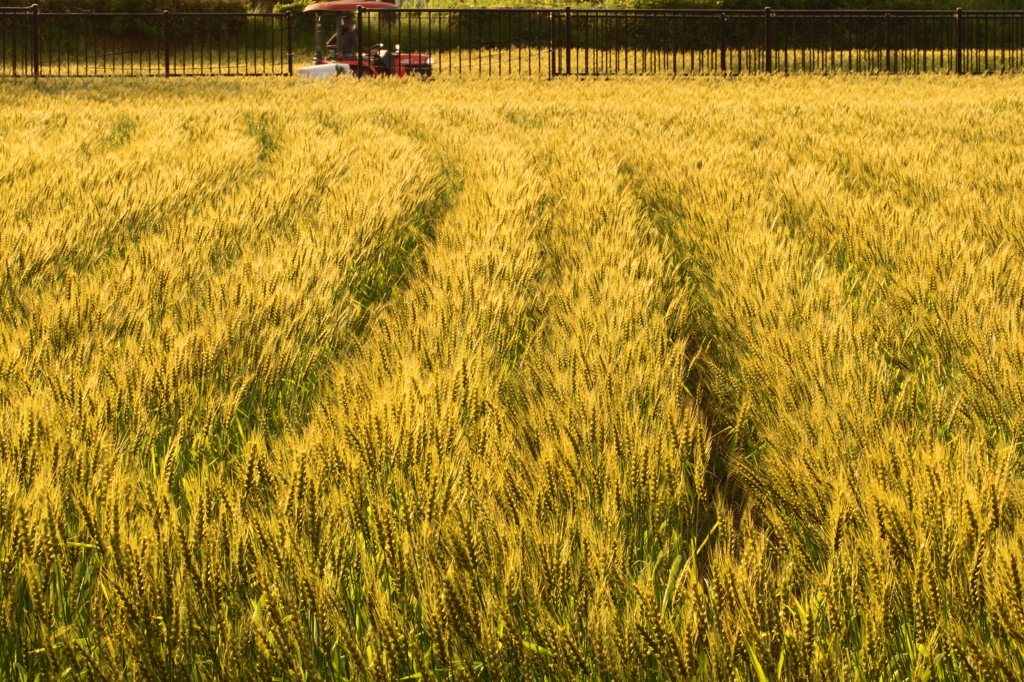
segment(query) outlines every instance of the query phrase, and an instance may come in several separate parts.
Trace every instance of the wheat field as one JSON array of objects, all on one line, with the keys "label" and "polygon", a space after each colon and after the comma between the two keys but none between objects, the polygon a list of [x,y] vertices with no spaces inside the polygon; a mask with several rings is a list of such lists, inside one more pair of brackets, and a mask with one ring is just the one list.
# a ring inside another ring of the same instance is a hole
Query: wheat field
[{"label": "wheat field", "polygon": [[1024,81],[998,78],[774,78],[576,81],[202,82],[5,83],[0,93],[0,678],[7,680],[1018,680],[1024,678],[1024,200]]}]

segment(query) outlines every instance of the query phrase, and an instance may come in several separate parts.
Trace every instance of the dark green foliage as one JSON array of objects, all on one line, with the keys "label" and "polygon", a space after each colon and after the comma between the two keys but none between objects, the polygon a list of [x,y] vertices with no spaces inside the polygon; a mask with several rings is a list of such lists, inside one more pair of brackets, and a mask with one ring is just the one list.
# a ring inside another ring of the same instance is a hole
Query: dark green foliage
[{"label": "dark green foliage", "polygon": [[1007,10],[1024,8],[1023,0],[962,0],[958,3],[947,0],[778,0],[774,1],[756,0],[630,0],[629,6],[640,8],[661,9],[763,9],[766,5],[776,9],[821,9],[834,10],[838,9],[861,10],[952,10],[959,6],[969,10]]},{"label": "dark green foliage", "polygon": [[26,0],[16,0],[3,3],[12,6],[28,6],[32,4],[38,4],[41,12],[147,13],[167,11],[176,12],[250,12],[250,3],[246,0],[41,0],[37,3]]}]

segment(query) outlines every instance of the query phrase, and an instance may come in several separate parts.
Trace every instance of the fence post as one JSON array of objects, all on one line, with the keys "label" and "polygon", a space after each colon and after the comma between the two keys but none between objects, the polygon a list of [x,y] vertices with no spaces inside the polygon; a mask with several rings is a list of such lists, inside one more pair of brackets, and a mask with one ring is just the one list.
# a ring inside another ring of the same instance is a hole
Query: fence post
[{"label": "fence post", "polygon": [[720,16],[720,62],[722,74],[726,76],[727,66],[726,30],[726,15],[723,11]]},{"label": "fence post", "polygon": [[[357,61],[357,78],[361,78],[363,69],[362,66],[363,62],[362,51],[362,32],[363,6],[360,4],[357,8],[357,33],[356,37],[357,47],[356,51]],[[336,40],[340,42],[340,35]]]},{"label": "fence post", "polygon": [[292,30],[292,14],[290,10],[286,12],[287,18],[287,47],[288,55],[287,53],[288,65],[288,75],[293,77],[293,59],[294,55],[293,53]]},{"label": "fence post", "polygon": [[565,10],[566,44],[565,47],[565,73],[568,77],[572,75],[571,62],[571,51],[572,47],[571,30],[571,8],[566,5]]},{"label": "fence post", "polygon": [[963,9],[958,7],[956,10],[956,71],[957,75],[964,75],[963,62],[962,58],[963,54]]},{"label": "fence post", "polygon": [[764,32],[765,54],[765,68],[767,73],[772,73],[772,55],[771,32],[770,24],[771,12],[771,8],[767,6],[764,10]]},{"label": "fence post", "polygon": [[555,46],[555,32],[554,11],[549,11],[549,80],[553,79],[556,74],[556,68],[555,63],[556,59]]},{"label": "fence post", "polygon": [[163,11],[164,25],[164,35],[165,77],[170,77],[170,28],[169,11],[165,10]]},{"label": "fence post", "polygon": [[885,39],[886,61],[886,72],[890,74],[892,73],[891,62],[891,52],[890,33],[891,15],[888,13],[885,14]]},{"label": "fence post", "polygon": [[38,4],[32,5],[33,13],[33,36],[32,40],[33,62],[33,72],[35,79],[41,75],[40,32],[40,13]]}]

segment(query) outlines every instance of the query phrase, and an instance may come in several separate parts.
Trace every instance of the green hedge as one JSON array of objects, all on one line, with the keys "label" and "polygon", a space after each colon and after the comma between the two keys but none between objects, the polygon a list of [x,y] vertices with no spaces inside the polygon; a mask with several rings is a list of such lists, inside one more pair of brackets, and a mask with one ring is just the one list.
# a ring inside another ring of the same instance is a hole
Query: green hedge
[{"label": "green hedge", "polygon": [[139,13],[168,11],[177,12],[247,12],[251,10],[251,3],[247,0],[38,0],[34,3],[28,0],[8,0],[2,4],[13,6],[28,6],[38,4],[41,12],[48,12]]},{"label": "green hedge", "polygon": [[623,0],[615,6],[651,9],[763,9],[766,5],[776,9],[839,9],[862,10],[952,10],[959,6],[965,9],[984,10],[1018,10],[1024,8],[1024,0],[770,0],[689,0]]},{"label": "green hedge", "polygon": [[282,12],[291,11],[293,15],[301,15],[305,6],[310,3],[301,1],[296,2],[276,4],[273,9],[274,12]]},{"label": "green hedge", "polygon": [[[1024,10],[1024,0],[767,0],[607,0],[600,2],[574,0],[567,2],[544,3],[531,0],[430,0],[428,6],[432,8],[455,8],[497,6],[509,7],[550,6],[561,9],[567,5],[580,8],[651,9],[763,9],[766,5],[778,9],[895,9],[918,10],[952,10],[959,6],[966,9],[983,10]],[[299,19],[307,2],[280,3],[274,7],[274,11],[291,11]],[[312,18],[307,18],[308,23],[312,26]]]},{"label": "green hedge", "polygon": [[[597,2],[577,1],[549,3],[561,8],[567,4],[576,7],[594,7],[655,9],[762,9],[767,5],[780,9],[872,9],[951,10],[958,6],[968,9],[1024,9],[1024,0],[772,0],[767,2],[763,0],[611,0]],[[302,10],[308,3],[304,1],[283,3],[272,5],[273,0],[37,0],[42,12],[155,12],[167,10],[177,12],[236,12],[259,11],[291,11],[299,24],[308,24],[311,30],[313,22],[312,14],[303,15]],[[431,0],[428,6],[435,8],[483,7],[494,4],[509,7],[541,6],[547,3],[529,0]],[[6,6],[31,5],[31,0],[7,0]]]}]

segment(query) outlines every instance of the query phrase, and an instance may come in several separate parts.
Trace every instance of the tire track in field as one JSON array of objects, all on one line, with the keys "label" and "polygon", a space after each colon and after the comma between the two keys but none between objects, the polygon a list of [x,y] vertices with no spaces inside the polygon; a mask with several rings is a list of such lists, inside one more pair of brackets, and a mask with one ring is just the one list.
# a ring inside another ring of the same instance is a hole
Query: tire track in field
[{"label": "tire track in field", "polygon": [[[1012,236],[989,232],[976,220],[985,215],[1010,223],[1017,210],[995,192],[982,201],[970,191],[950,202],[944,179],[959,175],[946,166],[971,165],[970,153],[959,147],[936,151],[934,126],[925,134],[929,141],[893,140],[888,120],[805,148],[798,143],[829,119],[813,107],[808,121],[787,122],[793,129],[752,152],[738,144],[753,131],[737,129],[732,147],[719,138],[712,162],[703,157],[699,140],[684,140],[658,155],[630,159],[634,185],[656,224],[674,241],[686,277],[694,282],[702,304],[687,325],[706,340],[711,360],[700,374],[725,421],[743,438],[727,454],[727,465],[763,533],[748,534],[742,554],[772,547],[765,562],[718,564],[722,574],[794,567],[796,595],[780,595],[777,584],[758,586],[750,601],[768,604],[755,628],[764,632],[782,609],[811,609],[806,594],[848,594],[849,603],[829,611],[830,633],[858,631],[877,642],[896,630],[914,631],[914,646],[923,651],[939,636],[952,651],[981,642],[998,652],[1007,642],[991,632],[984,613],[1001,601],[980,597],[978,565],[995,574],[1010,573],[1019,553],[1017,520],[991,514],[984,533],[972,531],[977,518],[1020,499],[1020,478],[1011,473],[1017,455],[1005,439],[1019,429],[1020,302],[1022,279],[1016,271]],[[766,640],[755,654],[762,664],[793,665]],[[888,640],[880,653],[866,652],[883,662],[905,654],[902,642]],[[847,643],[821,648],[836,660],[865,654]],[[929,103],[925,112],[906,113],[905,131],[936,115]],[[877,675],[884,664],[868,660],[867,675]],[[995,154],[982,146],[978,166]],[[970,580],[976,586],[973,595],[961,589]]]},{"label": "tire track in field", "polygon": [[[187,469],[199,462],[232,459],[248,432],[259,430],[268,436],[303,425],[329,363],[396,287],[400,287],[436,221],[456,191],[435,161],[420,153],[418,144],[393,134],[388,154],[369,147],[350,156],[358,164],[372,159],[391,176],[394,195],[378,196],[368,188],[338,189],[348,176],[324,174],[301,163],[302,176],[292,171],[310,152],[306,147],[279,150],[279,159],[249,184],[187,216],[168,219],[164,229],[144,237],[126,253],[72,279],[63,290],[36,293],[29,325],[2,329],[9,356],[0,359],[0,417],[13,433],[37,426],[76,449],[106,442],[155,468],[163,458]],[[286,178],[296,183],[290,191],[269,193]],[[26,471],[24,485],[31,486],[35,473]],[[78,472],[87,481],[92,471]]]},{"label": "tire track in field", "polygon": [[[535,641],[555,653],[558,673],[567,678],[581,674],[579,660],[599,660],[612,677],[636,677],[635,661],[625,649],[609,654],[609,641],[626,642],[649,626],[642,604],[655,602],[670,589],[672,568],[696,559],[693,548],[707,538],[714,522],[711,503],[717,483],[709,474],[710,438],[704,417],[687,384],[694,359],[680,321],[687,316],[690,292],[679,287],[668,253],[619,176],[617,158],[601,134],[583,132],[550,145],[539,154],[558,202],[552,208],[552,225],[545,249],[549,259],[545,324],[523,358],[523,367],[507,399],[523,458],[508,487],[517,487],[525,499],[512,533],[524,558],[520,580],[536,589],[532,611],[508,609]],[[686,637],[695,615],[696,602],[671,604],[665,599],[661,617],[667,631]],[[653,652],[663,669],[686,674],[667,649]]]},{"label": "tire track in field", "polygon": [[[350,673],[369,674],[376,670],[393,677],[413,673],[408,661],[373,657],[367,651],[393,651],[392,632],[409,632],[410,659],[449,668],[479,646],[451,633],[442,614],[454,590],[464,594],[481,618],[487,611],[482,604],[504,599],[503,564],[520,558],[505,556],[502,520],[495,518],[495,497],[504,492],[508,471],[519,459],[502,396],[543,313],[542,279],[546,264],[541,255],[550,195],[522,141],[498,135],[485,122],[421,134],[439,149],[446,149],[466,188],[435,226],[436,234],[408,286],[369,325],[365,338],[338,363],[333,383],[304,435],[275,443],[271,467],[277,484],[275,495],[301,500],[290,505],[301,510],[298,517],[282,518],[271,503],[253,511],[250,527],[260,537],[286,537],[294,550],[287,559],[288,573],[321,587],[334,613],[357,615],[340,619],[323,610],[321,622],[331,623],[323,636],[344,643]],[[452,574],[451,563],[465,561],[469,551],[482,569],[478,575]],[[301,596],[288,585],[282,598],[297,613]],[[274,566],[260,566],[267,584],[276,581]],[[301,482],[324,481],[316,491]],[[496,621],[484,627],[494,637]],[[263,461],[259,451],[252,452],[253,461]]]},{"label": "tire track in field", "polygon": [[[752,499],[783,515],[769,522],[785,525],[795,517],[803,520],[797,536],[822,532],[835,514],[838,492],[825,481],[829,467],[785,467],[789,456],[806,463],[808,447],[839,454],[848,450],[847,436],[883,428],[886,419],[877,397],[893,393],[890,378],[870,359],[851,361],[843,355],[851,348],[871,346],[862,319],[871,318],[867,300],[847,297],[850,284],[840,273],[832,272],[798,239],[776,229],[772,156],[765,150],[729,157],[733,149],[721,150],[721,160],[697,169],[684,144],[681,149],[637,159],[627,156],[624,169],[653,224],[673,245],[682,281],[694,291],[694,307],[683,327],[707,350],[695,376],[703,397],[703,405],[724,437],[716,441],[715,466],[729,482],[724,489],[736,514]],[[736,182],[741,170],[761,178],[760,183]],[[768,460],[776,461],[773,471],[792,471],[780,478],[765,471]],[[806,408],[803,423],[788,417]],[[808,540],[811,547],[827,541],[815,535]],[[847,392],[850,383],[864,387],[862,392]]]},{"label": "tire track in field", "polygon": [[[77,277],[68,292],[43,292],[39,328],[26,332],[42,350],[44,386],[31,385],[24,376],[35,368],[15,361],[0,363],[0,417],[7,428],[0,436],[5,488],[19,491],[17,513],[30,533],[43,532],[50,517],[89,518],[92,541],[104,551],[73,555],[72,589],[86,600],[74,628],[83,641],[94,642],[96,630],[114,627],[136,634],[125,649],[135,666],[175,679],[177,662],[153,653],[152,622],[171,622],[178,615],[165,604],[191,604],[207,623],[221,624],[219,645],[204,653],[206,660],[252,655],[251,605],[212,597],[204,581],[232,566],[247,576],[247,525],[227,526],[239,500],[225,496],[242,457],[306,423],[330,364],[347,350],[407,279],[459,189],[445,159],[398,132],[375,139],[388,145],[386,153],[369,144],[349,156],[352,164],[370,163],[388,176],[390,194],[380,195],[374,187],[333,185],[348,178],[343,172],[329,178],[297,161],[307,159],[310,148],[280,149],[277,169],[263,172],[271,188],[288,177],[300,190],[270,194],[267,187],[244,188],[223,203],[164,232],[149,234],[118,260]],[[154,586],[117,552],[144,557],[166,581]],[[129,613],[111,616],[110,602],[97,596],[99,584],[136,604]],[[165,534],[156,553],[148,543],[154,528]],[[106,662],[106,651],[91,647],[91,655]],[[257,469],[267,472],[274,452]],[[110,537],[119,549],[110,554]]]},{"label": "tire track in field", "polygon": [[[1020,300],[1020,278],[1007,278],[1010,250],[984,246],[992,234],[965,235],[970,225],[959,226],[928,211],[929,198],[947,195],[933,184],[956,173],[930,173],[949,162],[948,152],[936,151],[925,166],[927,177],[918,177],[907,162],[920,151],[911,141],[892,144],[882,127],[870,130],[874,144],[815,136],[813,111],[795,137],[782,137],[755,151],[739,148],[734,163],[724,154],[701,170],[687,153],[644,159],[635,185],[661,229],[676,241],[679,257],[698,286],[704,308],[691,324],[709,344],[717,364],[705,373],[724,415],[743,415],[751,403],[785,412],[811,405],[829,406],[807,414],[802,426],[762,414],[759,421],[770,428],[748,431],[742,451],[755,452],[766,443],[814,442],[840,469],[855,460],[867,441],[850,436],[901,427],[917,434],[904,441],[968,429],[970,420],[1013,422],[1012,396],[1022,393],[1015,373],[1003,371],[1020,352],[1005,347],[1000,362],[973,364],[973,389],[957,389],[963,382],[947,374],[959,358],[983,359],[990,349],[969,331],[968,317],[993,325],[988,336],[1014,340],[1012,316],[991,313],[990,302]],[[788,482],[774,495],[796,510],[815,500],[807,515],[821,523],[831,514],[827,483],[815,477],[804,488]],[[987,392],[1006,403],[995,410],[968,397]],[[960,212],[977,201],[960,197],[957,208],[942,207],[939,213]],[[934,315],[923,312],[934,302],[945,308]],[[799,145],[806,137],[824,140],[816,145]],[[969,418],[957,416],[965,408],[976,412]],[[745,174],[759,178],[757,183],[744,183]],[[995,367],[999,380],[984,375]],[[925,387],[933,378],[940,391]]]},{"label": "tire track in field", "polygon": [[[701,534],[698,499],[706,497],[707,436],[703,419],[687,385],[693,360],[680,320],[689,314],[689,291],[680,288],[668,252],[622,181],[613,152],[596,137],[583,136],[551,150],[546,164],[559,202],[553,209],[554,219],[550,240],[552,278],[547,282],[549,315],[540,338],[531,346],[513,404],[525,443],[542,461],[575,471],[577,492],[594,494],[592,511],[599,512],[609,494],[624,517],[611,520],[629,528],[609,528],[608,542],[623,532],[628,545],[621,548],[624,564],[651,558],[651,549],[661,550],[662,536],[643,537],[651,528],[688,537]],[[659,499],[673,499],[673,509],[652,507]],[[670,527],[661,527],[671,517]]]},{"label": "tire track in field", "polygon": [[[405,676],[427,668],[457,670],[462,660],[495,660],[498,647],[523,648],[522,637],[558,654],[559,670],[572,674],[569,646],[599,647],[617,626],[624,636],[636,636],[637,591],[653,595],[669,578],[652,567],[678,565],[711,524],[699,512],[706,499],[707,433],[683,382],[690,362],[674,321],[686,299],[677,293],[666,256],[611,170],[607,153],[590,142],[559,151],[560,142],[524,142],[518,135],[474,134],[459,128],[465,147],[457,146],[469,192],[461,196],[437,227],[437,239],[409,287],[373,322],[367,337],[338,366],[334,386],[303,436],[273,444],[273,462],[256,447],[249,466],[269,466],[277,505],[263,502],[246,517],[267,564],[258,563],[262,585],[274,584],[283,569],[298,585],[279,588],[288,612],[298,614],[305,599],[298,586],[313,585],[325,601],[317,622],[331,622],[321,641],[343,644],[351,673]],[[494,673],[510,677],[539,675],[547,664],[539,654]],[[682,631],[695,614],[692,603],[668,614]],[[279,566],[269,560],[281,544],[292,548]],[[283,503],[290,511],[287,519],[274,512]],[[395,633],[407,633],[396,650]]]}]

